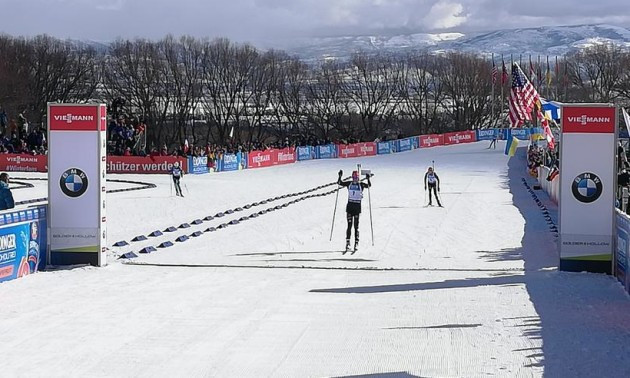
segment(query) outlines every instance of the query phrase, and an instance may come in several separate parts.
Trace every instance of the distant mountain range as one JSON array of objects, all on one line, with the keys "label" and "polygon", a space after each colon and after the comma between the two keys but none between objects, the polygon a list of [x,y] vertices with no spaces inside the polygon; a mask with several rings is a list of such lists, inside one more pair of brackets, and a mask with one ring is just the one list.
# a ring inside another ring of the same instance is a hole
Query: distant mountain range
[{"label": "distant mountain range", "polygon": [[597,44],[610,43],[630,49],[630,28],[600,24],[591,25],[560,26],[501,30],[479,33],[442,33],[434,34],[426,33],[386,36],[345,36],[294,40],[281,47],[291,54],[296,55],[306,60],[315,60],[331,58],[345,59],[358,51],[373,53],[397,54],[417,50],[427,50],[435,52],[448,51],[463,51],[484,54],[508,54],[562,55]]}]

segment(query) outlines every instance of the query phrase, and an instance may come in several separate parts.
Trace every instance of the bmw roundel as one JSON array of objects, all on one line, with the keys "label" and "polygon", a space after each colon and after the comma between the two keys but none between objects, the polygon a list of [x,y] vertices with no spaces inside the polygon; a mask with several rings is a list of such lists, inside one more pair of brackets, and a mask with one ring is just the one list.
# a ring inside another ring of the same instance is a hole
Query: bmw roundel
[{"label": "bmw roundel", "polygon": [[85,173],[81,170],[77,168],[70,168],[65,171],[61,176],[60,181],[60,186],[63,193],[69,197],[75,198],[79,197],[85,193],[88,187],[88,179]]},{"label": "bmw roundel", "polygon": [[600,178],[595,174],[586,172],[579,175],[573,180],[572,187],[572,193],[577,200],[584,203],[591,203],[597,200],[602,193],[603,186]]}]

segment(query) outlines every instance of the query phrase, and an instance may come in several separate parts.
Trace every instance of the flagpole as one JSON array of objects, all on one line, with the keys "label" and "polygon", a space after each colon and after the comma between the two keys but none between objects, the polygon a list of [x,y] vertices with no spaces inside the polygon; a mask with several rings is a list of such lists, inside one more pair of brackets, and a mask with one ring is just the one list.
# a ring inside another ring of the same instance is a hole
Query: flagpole
[{"label": "flagpole", "polygon": [[[502,56],[502,62],[501,83],[501,112],[499,117],[500,119],[503,115],[504,111],[504,83],[505,67],[503,55]],[[501,127],[503,126],[501,123]]]},{"label": "flagpole", "polygon": [[494,67],[495,69],[494,60],[494,55],[492,52],[492,63],[491,84],[492,85],[491,92],[491,124],[494,128],[495,122],[494,108],[495,94],[495,80]]}]

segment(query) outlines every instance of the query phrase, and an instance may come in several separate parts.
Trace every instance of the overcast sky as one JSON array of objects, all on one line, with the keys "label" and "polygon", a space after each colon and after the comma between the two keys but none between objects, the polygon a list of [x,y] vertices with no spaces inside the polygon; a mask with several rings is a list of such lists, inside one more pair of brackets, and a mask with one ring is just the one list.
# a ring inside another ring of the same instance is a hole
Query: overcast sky
[{"label": "overcast sky", "polygon": [[630,14],[627,0],[535,0],[525,1],[503,0],[245,0],[0,0],[0,32],[16,36],[23,35],[29,36],[44,33],[62,38],[89,39],[107,42],[118,37],[129,38],[139,37],[158,39],[170,33],[176,35],[188,34],[200,37],[227,37],[233,40],[265,44],[281,41],[285,38],[353,34],[385,34],[399,32],[481,31],[507,28],[590,23],[606,23],[630,27]]}]

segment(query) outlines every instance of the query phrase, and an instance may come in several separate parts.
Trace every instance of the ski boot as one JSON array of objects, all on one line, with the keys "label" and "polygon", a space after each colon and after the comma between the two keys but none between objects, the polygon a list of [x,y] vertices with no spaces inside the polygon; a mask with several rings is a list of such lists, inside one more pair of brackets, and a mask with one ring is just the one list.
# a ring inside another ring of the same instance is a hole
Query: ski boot
[{"label": "ski boot", "polygon": [[341,253],[345,255],[346,253],[351,251],[350,246],[350,240],[347,240],[346,242],[346,246],[344,251]]}]

